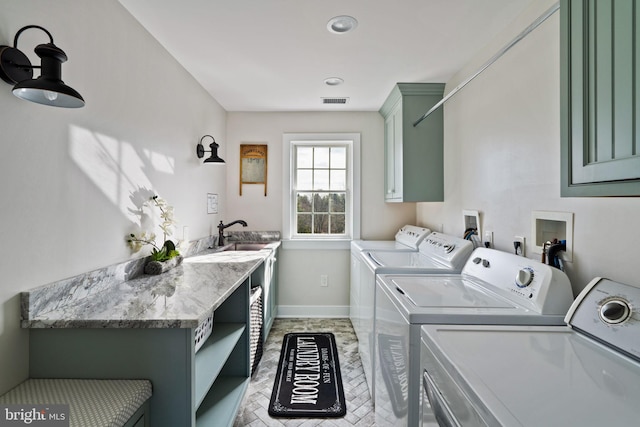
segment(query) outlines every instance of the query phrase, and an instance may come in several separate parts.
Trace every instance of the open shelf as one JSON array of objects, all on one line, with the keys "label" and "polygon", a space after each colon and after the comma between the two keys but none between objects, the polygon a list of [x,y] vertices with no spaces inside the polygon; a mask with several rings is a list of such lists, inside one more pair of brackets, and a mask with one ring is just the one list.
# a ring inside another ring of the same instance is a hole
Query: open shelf
[{"label": "open shelf", "polygon": [[219,427],[232,426],[251,378],[238,376],[226,376],[222,375],[215,381],[215,385],[201,404],[196,413],[196,427],[214,426]]},{"label": "open shelf", "polygon": [[230,355],[245,331],[246,325],[242,323],[216,323],[213,328],[211,335],[195,356],[195,408],[199,408],[201,404],[214,382],[218,385],[216,381],[217,377],[227,361]]}]

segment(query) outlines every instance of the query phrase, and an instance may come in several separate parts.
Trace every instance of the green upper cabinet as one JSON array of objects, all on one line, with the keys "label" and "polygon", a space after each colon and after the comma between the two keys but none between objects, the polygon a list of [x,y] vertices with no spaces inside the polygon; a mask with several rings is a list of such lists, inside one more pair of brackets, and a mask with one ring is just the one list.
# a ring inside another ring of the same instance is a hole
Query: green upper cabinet
[{"label": "green upper cabinet", "polygon": [[385,202],[420,202],[444,200],[443,169],[443,115],[442,108],[437,109],[416,127],[412,124],[433,106],[443,98],[444,84],[436,83],[397,83],[379,111],[385,121]]},{"label": "green upper cabinet", "polygon": [[640,17],[640,9],[634,0],[561,0],[561,195],[565,197],[578,196],[621,196],[640,195],[640,157],[638,151],[640,124],[640,36],[636,31],[636,22]]}]

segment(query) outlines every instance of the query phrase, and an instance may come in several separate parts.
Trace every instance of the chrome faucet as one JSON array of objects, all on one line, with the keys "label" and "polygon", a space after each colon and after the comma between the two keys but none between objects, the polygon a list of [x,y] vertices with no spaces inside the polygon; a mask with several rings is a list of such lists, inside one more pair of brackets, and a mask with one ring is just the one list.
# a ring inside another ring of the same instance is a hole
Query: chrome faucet
[{"label": "chrome faucet", "polygon": [[233,225],[238,223],[242,225],[243,227],[247,227],[248,224],[243,220],[236,220],[225,225],[221,220],[217,227],[219,231],[218,242],[218,246],[223,246],[224,244],[224,239],[223,230]]}]

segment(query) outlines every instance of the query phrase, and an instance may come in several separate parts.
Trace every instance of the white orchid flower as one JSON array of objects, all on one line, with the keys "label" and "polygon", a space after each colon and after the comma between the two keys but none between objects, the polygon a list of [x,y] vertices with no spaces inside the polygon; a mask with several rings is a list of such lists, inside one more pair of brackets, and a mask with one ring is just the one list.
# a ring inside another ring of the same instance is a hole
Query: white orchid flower
[{"label": "white orchid flower", "polygon": [[[163,232],[165,242],[168,236],[171,236],[172,232],[172,228],[177,222],[174,216],[174,210],[173,206],[168,205],[167,201],[154,194],[146,204],[153,203],[160,211],[160,217],[163,221],[159,226]],[[133,252],[138,252],[145,245],[152,245],[157,251],[160,248],[155,244],[156,238],[156,234],[145,231],[143,231],[137,234],[130,234],[127,238],[127,243]]]}]

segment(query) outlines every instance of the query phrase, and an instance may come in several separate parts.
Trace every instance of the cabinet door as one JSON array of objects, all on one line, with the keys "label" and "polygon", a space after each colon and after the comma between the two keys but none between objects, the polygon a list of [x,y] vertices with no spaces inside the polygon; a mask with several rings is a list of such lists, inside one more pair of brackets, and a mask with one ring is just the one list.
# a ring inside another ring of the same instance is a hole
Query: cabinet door
[{"label": "cabinet door", "polygon": [[638,75],[640,71],[640,38],[636,31],[635,21],[640,17],[640,11],[634,0],[561,0],[561,58],[562,196],[575,196],[640,195],[640,157],[638,151],[640,92]]},{"label": "cabinet door", "polygon": [[403,138],[402,125],[403,127],[402,116],[403,112],[401,103],[400,101],[392,113],[385,119],[385,200],[389,201],[398,200],[402,200],[403,192]]},{"label": "cabinet door", "polygon": [[413,202],[444,201],[443,178],[443,120],[442,109],[437,110],[418,126],[413,126],[413,121],[443,98],[444,84],[436,83],[397,83],[380,110],[385,122],[385,202]]}]

